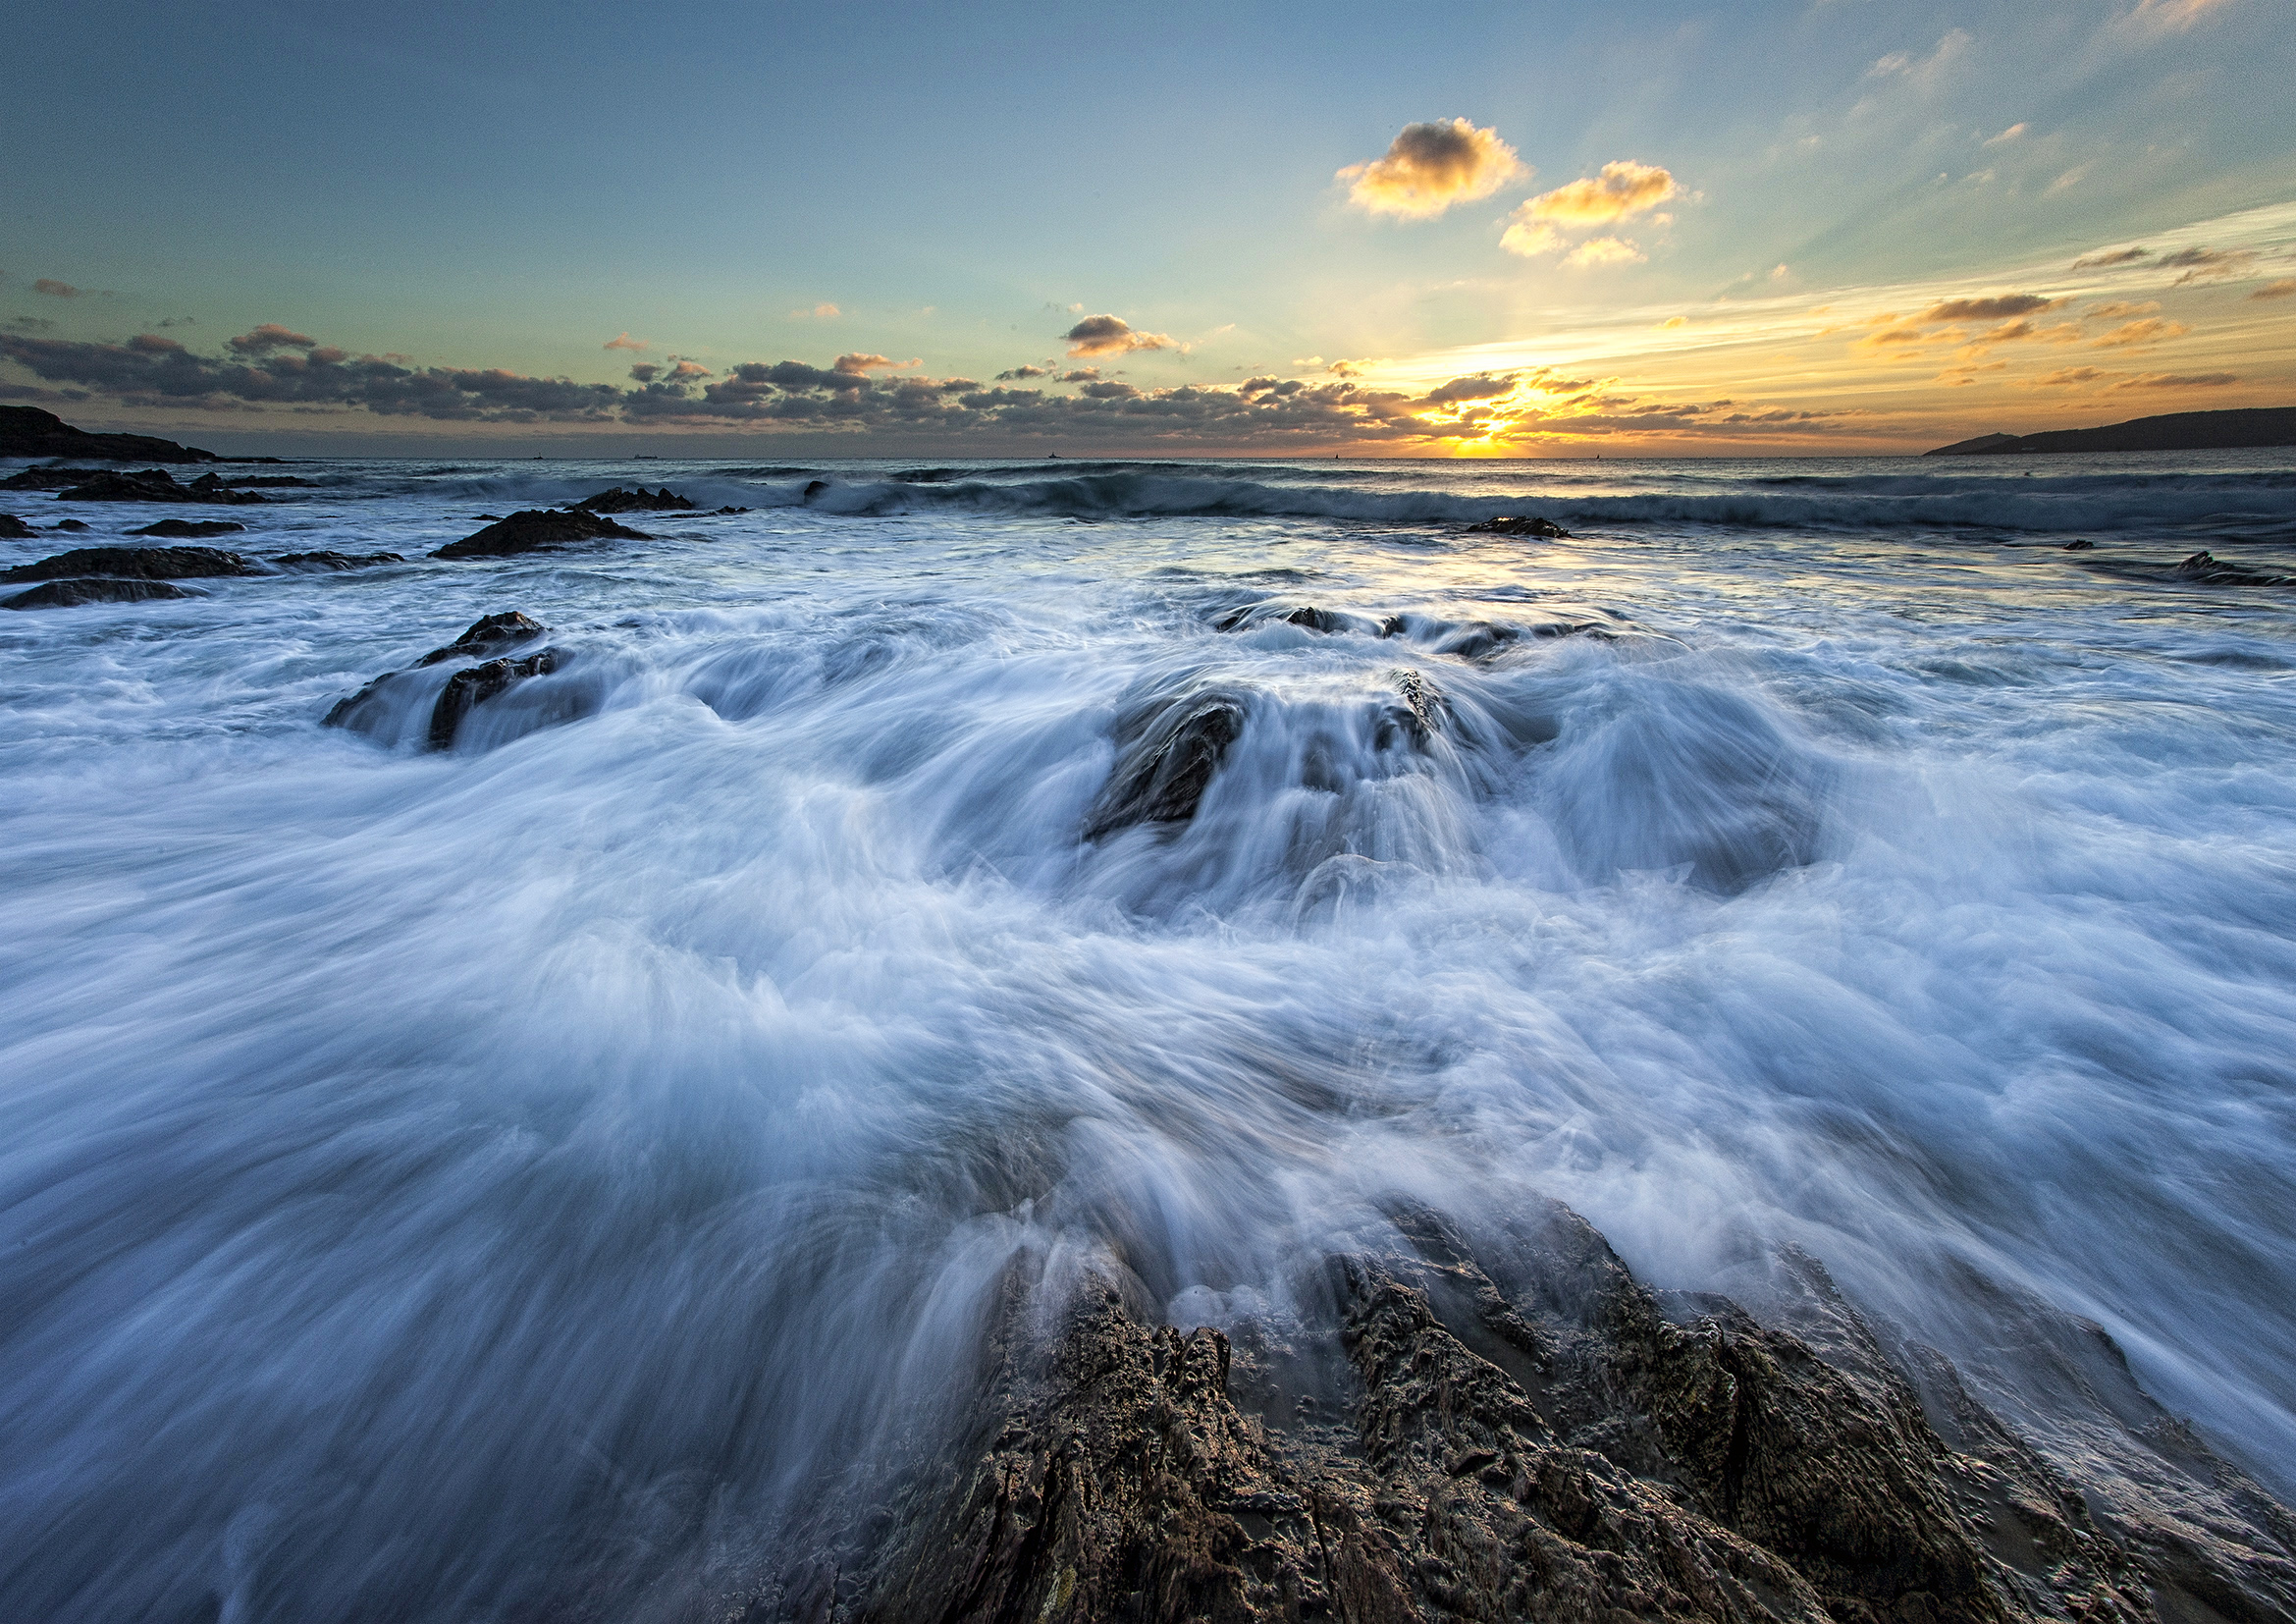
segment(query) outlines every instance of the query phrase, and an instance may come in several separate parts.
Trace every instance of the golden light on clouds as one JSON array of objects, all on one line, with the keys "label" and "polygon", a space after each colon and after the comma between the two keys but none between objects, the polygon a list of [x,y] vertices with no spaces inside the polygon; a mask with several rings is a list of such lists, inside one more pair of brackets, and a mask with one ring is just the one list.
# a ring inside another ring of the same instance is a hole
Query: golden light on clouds
[{"label": "golden light on clouds", "polygon": [[1514,180],[1528,179],[1531,172],[1492,128],[1477,128],[1462,117],[1450,121],[1411,124],[1398,135],[1382,158],[1339,169],[1335,178],[1349,182],[1349,202],[1369,212],[1417,219],[1437,217],[1456,204],[1486,198]]},{"label": "golden light on clouds", "polygon": [[1569,251],[1563,263],[1584,269],[1641,262],[1647,257],[1636,243],[1614,234],[1591,238],[1571,248],[1570,232],[1613,224],[1652,210],[1682,190],[1670,172],[1662,167],[1626,159],[1607,163],[1596,176],[1580,179],[1527,200],[1514,211],[1500,244],[1508,251],[1525,258]]}]

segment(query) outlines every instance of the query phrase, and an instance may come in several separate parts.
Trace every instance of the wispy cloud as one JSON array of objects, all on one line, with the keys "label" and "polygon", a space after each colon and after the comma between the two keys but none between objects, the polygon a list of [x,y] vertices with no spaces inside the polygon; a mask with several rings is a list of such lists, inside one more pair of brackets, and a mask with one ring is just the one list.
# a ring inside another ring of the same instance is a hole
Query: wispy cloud
[{"label": "wispy cloud", "polygon": [[42,277],[31,284],[33,293],[51,297],[70,298],[84,297],[87,291],[55,279]]},{"label": "wispy cloud", "polygon": [[2286,279],[2269,283],[2256,290],[2249,296],[2251,299],[2263,300],[2279,298],[2296,296],[2296,279]]},{"label": "wispy cloud", "polygon": [[2150,257],[2150,250],[2142,246],[2131,245],[2105,250],[2078,258],[2072,262],[2071,269],[2076,271],[2097,268],[2109,268],[2134,263]]},{"label": "wispy cloud", "polygon": [[635,339],[625,330],[616,337],[604,343],[603,349],[610,352],[616,351],[639,352],[647,352],[651,347],[648,341]]},{"label": "wispy cloud", "polygon": [[1605,236],[1583,241],[1566,256],[1564,263],[1580,268],[1591,268],[1643,262],[1647,257],[1633,243],[1620,238]]},{"label": "wispy cloud", "polygon": [[276,323],[264,323],[244,334],[230,339],[227,346],[234,353],[244,356],[261,356],[276,351],[292,349],[308,351],[316,346],[317,340]]},{"label": "wispy cloud", "polygon": [[1989,148],[2002,146],[2017,140],[2028,133],[2029,125],[2024,122],[2018,122],[2008,127],[1997,135],[1985,140],[1982,144]]},{"label": "wispy cloud", "polygon": [[2115,349],[2150,344],[2184,335],[2191,330],[2187,324],[2155,318],[2127,323],[2091,342],[2091,349]]},{"label": "wispy cloud", "polygon": [[1349,202],[1368,212],[1417,219],[1437,217],[1456,204],[1485,198],[1514,181],[1529,178],[1531,172],[1492,128],[1477,128],[1462,117],[1445,122],[1415,123],[1404,128],[1381,158],[1339,169],[1335,178],[1349,183]]},{"label": "wispy cloud", "polygon": [[801,308],[790,310],[791,319],[810,319],[825,320],[838,318],[842,313],[840,307],[833,302],[823,301],[809,308]]},{"label": "wispy cloud", "polygon": [[2019,316],[2051,309],[2065,301],[2060,298],[2031,294],[2013,294],[1953,298],[1939,302],[1926,311],[1922,319],[1929,321],[1953,320],[1995,320]]},{"label": "wispy cloud", "polygon": [[2217,250],[2196,245],[2167,255],[2159,262],[2163,268],[2183,268],[2183,274],[2176,279],[2175,286],[2237,279],[2247,274],[2256,265],[2257,253],[2248,249]]}]

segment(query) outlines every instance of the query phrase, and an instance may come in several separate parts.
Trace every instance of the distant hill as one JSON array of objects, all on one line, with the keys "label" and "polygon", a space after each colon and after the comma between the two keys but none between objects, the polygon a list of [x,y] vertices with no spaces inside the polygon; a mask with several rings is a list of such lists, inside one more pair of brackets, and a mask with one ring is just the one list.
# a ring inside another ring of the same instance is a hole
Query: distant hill
[{"label": "distant hill", "polygon": [[131,434],[90,433],[68,424],[50,412],[27,406],[0,406],[0,458],[60,459],[75,460],[125,460],[142,462],[203,462],[224,460],[215,454],[156,437]]},{"label": "distant hill", "polygon": [[1929,457],[2109,452],[2150,452],[2296,446],[2296,406],[2185,412],[2143,417],[2109,426],[2017,436],[1996,433],[1962,441],[1925,453]]}]

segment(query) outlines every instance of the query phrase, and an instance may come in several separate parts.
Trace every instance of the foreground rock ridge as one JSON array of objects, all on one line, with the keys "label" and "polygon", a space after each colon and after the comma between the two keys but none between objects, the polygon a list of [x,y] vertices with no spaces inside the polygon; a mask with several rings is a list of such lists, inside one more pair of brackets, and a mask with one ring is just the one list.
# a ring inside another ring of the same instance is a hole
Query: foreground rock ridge
[{"label": "foreground rock ridge", "polygon": [[914,1457],[867,1520],[824,1527],[730,1616],[884,1624],[1085,1624],[1089,1621],[2254,1621],[2296,1618],[2296,1526],[2263,1490],[2193,1442],[2150,1485],[2107,1479],[2086,1494],[1951,1380],[1949,1365],[1924,1349],[1895,1358],[1809,1258],[1782,1253],[1771,1273],[1816,1340],[1754,1320],[1731,1299],[1647,1290],[1583,1220],[1558,1205],[1475,1249],[1431,1214],[1399,1213],[1396,1252],[1332,1255],[1301,1294],[1319,1303],[1322,1326],[1240,1325],[1236,1333],[1154,1326],[1117,1269],[1066,1290],[1048,1328],[1030,1288],[1009,1283],[963,1436]]}]

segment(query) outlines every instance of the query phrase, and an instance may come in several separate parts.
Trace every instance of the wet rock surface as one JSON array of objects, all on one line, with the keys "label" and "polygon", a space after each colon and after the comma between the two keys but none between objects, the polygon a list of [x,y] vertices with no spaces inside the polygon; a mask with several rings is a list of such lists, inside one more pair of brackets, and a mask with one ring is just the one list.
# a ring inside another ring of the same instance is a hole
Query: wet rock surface
[{"label": "wet rock surface", "polygon": [[240,522],[222,520],[192,521],[170,518],[127,531],[129,535],[173,539],[198,539],[244,531],[247,527]]},{"label": "wet rock surface", "polygon": [[475,622],[453,642],[432,650],[415,663],[419,669],[454,659],[487,657],[507,646],[532,639],[548,629],[543,623],[520,611],[507,611],[483,617]]},{"label": "wet rock surface", "polygon": [[403,556],[387,552],[359,555],[352,555],[331,550],[321,550],[287,554],[276,557],[272,562],[283,568],[300,570],[345,570],[389,564],[401,564],[405,562]]},{"label": "wet rock surface", "polygon": [[459,730],[474,708],[501,695],[518,681],[559,671],[568,658],[563,650],[546,648],[521,659],[496,658],[454,674],[434,706],[427,732],[428,747],[437,750],[451,748]]},{"label": "wet rock surface", "polygon": [[1242,733],[1247,712],[1241,696],[1220,691],[1197,691],[1138,707],[1118,721],[1119,755],[1105,789],[1089,813],[1085,839],[1092,841],[1135,825],[1184,823],[1193,816],[1228,749]]},{"label": "wet rock surface", "polygon": [[150,580],[246,575],[262,573],[258,566],[236,552],[204,547],[100,547],[76,549],[0,572],[0,581],[50,580],[81,576],[106,576]]},{"label": "wet rock surface", "polygon": [[187,598],[198,595],[161,580],[89,577],[57,579],[0,600],[0,609],[21,610],[72,607],[97,603],[136,602]]},{"label": "wet rock surface", "polygon": [[1571,533],[1549,519],[1538,516],[1502,515],[1468,525],[1467,533],[1484,533],[1569,539]]},{"label": "wet rock surface", "polygon": [[20,518],[10,514],[0,514],[0,537],[11,539],[28,538],[35,532]]},{"label": "wet rock surface", "polygon": [[616,486],[571,504],[571,508],[601,514],[652,511],[699,511],[699,505],[664,487],[651,493],[642,486],[633,489]]},{"label": "wet rock surface", "polygon": [[[515,659],[505,652],[543,635],[548,629],[542,623],[516,610],[482,617],[452,642],[432,650],[405,670],[385,673],[331,708],[322,725],[367,732],[387,742],[411,742],[406,725],[410,709],[420,717],[419,741],[430,749],[452,749],[473,712],[527,679],[561,671],[574,659],[571,650],[548,647]],[[476,662],[440,678],[426,675],[433,668],[463,660]],[[578,699],[567,706],[564,721],[585,708]]]},{"label": "wet rock surface", "polygon": [[512,556],[539,549],[595,539],[652,539],[645,535],[586,510],[578,509],[518,511],[458,541],[436,550],[432,557],[452,559]]},{"label": "wet rock surface", "polygon": [[1874,1624],[2066,1620],[2106,1624],[2288,1619],[2296,1602],[2288,1513],[2197,1443],[2170,1472],[2199,1499],[2173,1531],[2127,1509],[2140,1497],[2116,1482],[2113,1510],[2094,1504],[1955,1381],[1942,1355],[1918,1349],[1919,1381],[1809,1260],[1784,1252],[1775,1271],[1806,1334],[1759,1323],[1731,1298],[1648,1290],[1584,1221],[1557,1204],[1471,1246],[1433,1215],[1399,1210],[1393,1249],[1333,1255],[1301,1292],[1309,1324],[1242,1323],[1234,1333],[1154,1326],[1120,1269],[1069,1287],[1049,1320],[1015,1279],[991,1327],[963,1429],[912,1455],[869,1521],[825,1521],[811,1549],[784,1552],[736,1616],[744,1620],[994,1621],[1543,1621],[1583,1624],[1653,1620]]}]

